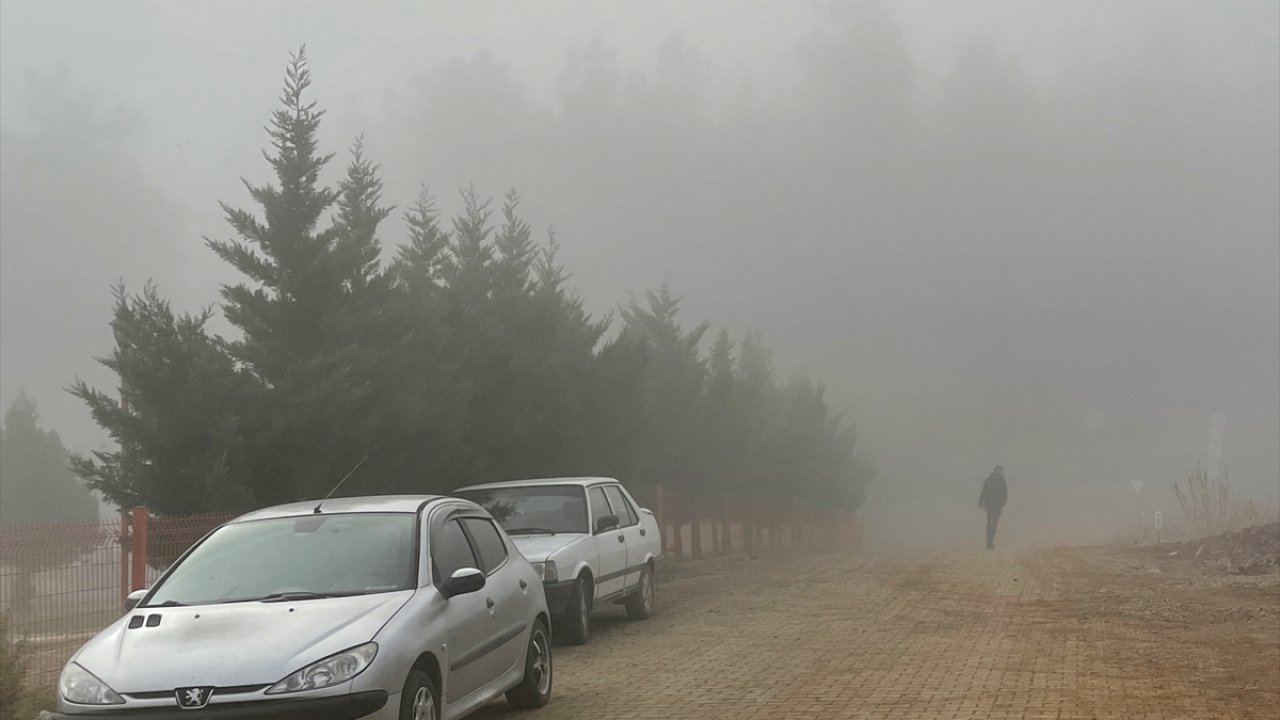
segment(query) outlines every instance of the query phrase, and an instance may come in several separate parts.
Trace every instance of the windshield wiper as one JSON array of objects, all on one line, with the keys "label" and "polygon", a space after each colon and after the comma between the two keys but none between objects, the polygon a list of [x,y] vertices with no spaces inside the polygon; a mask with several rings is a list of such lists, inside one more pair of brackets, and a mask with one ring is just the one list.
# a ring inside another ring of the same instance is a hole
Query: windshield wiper
[{"label": "windshield wiper", "polygon": [[286,602],[291,601],[354,596],[366,593],[358,591],[328,592],[296,591],[289,591],[285,592],[275,592],[262,596],[226,599],[219,602],[223,604],[251,602]]},{"label": "windshield wiper", "polygon": [[183,607],[187,605],[185,603],[174,600],[167,600],[160,603],[147,605],[144,607],[150,608],[173,607]]},{"label": "windshield wiper", "polygon": [[301,591],[291,591],[287,592],[272,593],[257,599],[261,602],[285,602],[289,601],[341,597],[346,597],[365,594],[361,591],[323,592]]},{"label": "windshield wiper", "polygon": [[543,533],[553,535],[557,534],[557,532],[551,529],[535,527],[524,527],[511,529],[506,531],[508,535],[523,534],[528,534]]}]

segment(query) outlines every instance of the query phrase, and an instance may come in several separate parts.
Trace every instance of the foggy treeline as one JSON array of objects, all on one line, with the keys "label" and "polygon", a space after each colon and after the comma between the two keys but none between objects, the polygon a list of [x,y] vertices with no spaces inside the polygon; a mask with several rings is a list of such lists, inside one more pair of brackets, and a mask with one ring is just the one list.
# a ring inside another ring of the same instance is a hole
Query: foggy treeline
[{"label": "foggy treeline", "polygon": [[780,384],[768,353],[753,335],[737,342],[723,329],[706,357],[699,348],[709,324],[682,328],[677,299],[665,285],[621,309],[617,333],[605,341],[611,318],[592,319],[566,281],[553,234],[539,246],[512,190],[497,207],[467,187],[461,212],[446,222],[425,189],[406,213],[409,234],[388,264],[382,256],[382,224],[394,211],[383,203],[379,170],[356,139],[344,178],[332,189],[317,179],[332,157],[317,145],[323,112],[309,94],[311,75],[301,51],[290,61],[280,106],[271,116],[269,161],[275,182],[247,187],[258,208],[223,206],[236,238],[207,241],[210,249],[244,276],[222,288],[221,313],[240,333],[230,341],[205,330],[213,311],[175,315],[154,285],[133,294],[120,285],[112,325],[117,347],[101,362],[119,376],[120,397],[77,380],[72,389],[119,445],[119,450],[74,458],[73,467],[86,483],[118,507],[145,505],[162,514],[242,510],[325,495],[358,463],[360,471],[342,489],[343,494],[440,493],[482,480],[595,474],[628,478],[635,487],[664,486],[720,504],[730,494],[812,506],[855,509],[875,471],[854,451],[855,435],[827,404],[822,387],[800,376]]},{"label": "foggy treeline", "polygon": [[[3,136],[4,393],[29,383],[52,395],[77,372],[97,380],[86,358],[106,348],[105,284],[121,276],[136,286],[153,275],[182,307],[198,308],[228,276],[211,264],[197,237],[218,234],[214,198],[235,198],[234,177],[253,167],[260,111],[277,92],[265,69],[282,50],[307,39],[319,77],[335,79],[322,145],[338,148],[363,131],[368,155],[382,165],[388,204],[410,207],[420,182],[434,187],[446,218],[462,209],[451,188],[471,182],[484,193],[517,186],[535,226],[555,223],[565,269],[595,318],[666,279],[688,318],[712,318],[739,337],[758,329],[774,351],[782,380],[797,366],[827,382],[830,402],[858,426],[859,445],[881,468],[867,510],[928,540],[954,535],[991,464],[1010,471],[1010,533],[1050,520],[1070,524],[1123,523],[1174,501],[1168,487],[1200,459],[1211,412],[1229,415],[1225,457],[1239,493],[1271,494],[1280,471],[1280,248],[1277,25],[1274,5],[1167,3],[1022,3],[983,14],[961,2],[951,16],[928,3],[751,6],[733,32],[758,43],[729,50],[722,23],[687,15],[674,29],[636,11],[634,26],[595,40],[580,10],[551,6],[543,29],[485,34],[498,10],[396,23],[389,9],[327,9],[286,32],[270,26],[270,10],[237,21],[264,50],[240,61],[195,47],[205,85],[189,91],[155,62],[181,39],[156,39],[144,63],[100,58],[103,68],[136,70],[168,97],[113,116],[114,97],[42,68],[25,91],[26,123],[9,111]],[[477,44],[441,57],[419,38],[436,24],[477,38]],[[63,398],[40,400],[80,427],[80,445],[96,442]],[[930,17],[984,16],[988,27],[937,28]],[[387,32],[381,55],[359,38]],[[403,234],[398,214],[387,220],[387,238]],[[1134,497],[1129,481],[1146,481],[1145,495]]]}]

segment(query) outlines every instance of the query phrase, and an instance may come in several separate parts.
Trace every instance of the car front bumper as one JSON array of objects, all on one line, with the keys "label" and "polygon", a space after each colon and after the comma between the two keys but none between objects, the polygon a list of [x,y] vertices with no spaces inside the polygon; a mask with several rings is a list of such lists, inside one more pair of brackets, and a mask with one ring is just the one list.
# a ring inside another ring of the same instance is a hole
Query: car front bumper
[{"label": "car front bumper", "polygon": [[385,690],[378,690],[347,695],[309,699],[259,701],[239,703],[211,704],[202,709],[185,709],[174,707],[128,708],[95,710],[86,712],[52,712],[52,720],[357,720],[369,716],[386,707],[389,695]]},{"label": "car front bumper", "polygon": [[553,617],[560,617],[568,610],[575,591],[576,579],[544,584],[544,589],[548,612]]}]

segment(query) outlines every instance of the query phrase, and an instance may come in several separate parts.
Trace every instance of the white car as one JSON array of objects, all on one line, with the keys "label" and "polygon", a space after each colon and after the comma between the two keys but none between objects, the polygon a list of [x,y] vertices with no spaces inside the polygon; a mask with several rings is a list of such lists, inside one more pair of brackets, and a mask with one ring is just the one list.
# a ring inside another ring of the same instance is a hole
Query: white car
[{"label": "white car", "polygon": [[608,602],[623,603],[630,618],[647,619],[654,610],[654,575],[663,547],[657,520],[652,512],[639,506],[617,479],[590,477],[508,481],[459,488],[454,494],[473,501],[491,513],[542,578],[556,636],[571,644],[583,644],[590,638],[592,609]]},{"label": "white car", "polygon": [[457,720],[504,693],[517,708],[541,707],[550,699],[552,681],[549,620],[538,575],[483,509],[461,499],[427,496],[385,496],[294,503],[249,513],[216,529],[191,549],[151,588],[131,595],[128,613],[82,647],[68,663],[61,677],[56,720],[232,720]]}]

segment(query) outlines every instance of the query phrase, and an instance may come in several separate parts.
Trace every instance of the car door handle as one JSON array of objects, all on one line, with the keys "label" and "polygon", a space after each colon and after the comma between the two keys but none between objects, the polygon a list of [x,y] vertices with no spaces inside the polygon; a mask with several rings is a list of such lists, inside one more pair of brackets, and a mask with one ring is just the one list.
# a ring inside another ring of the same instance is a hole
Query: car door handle
[{"label": "car door handle", "polygon": [[639,530],[639,534],[641,537],[645,537],[647,535],[647,531],[643,528]]},{"label": "car door handle", "polygon": [[495,607],[495,603],[493,599],[491,598],[487,598],[486,601],[486,605],[489,609],[493,609]]},{"label": "car door handle", "polygon": [[520,579],[519,581],[519,585],[522,590],[526,590],[528,588],[528,584],[524,579]]},{"label": "car door handle", "polygon": [[618,542],[621,543],[625,543],[625,537],[621,534],[620,533],[617,537]]}]

